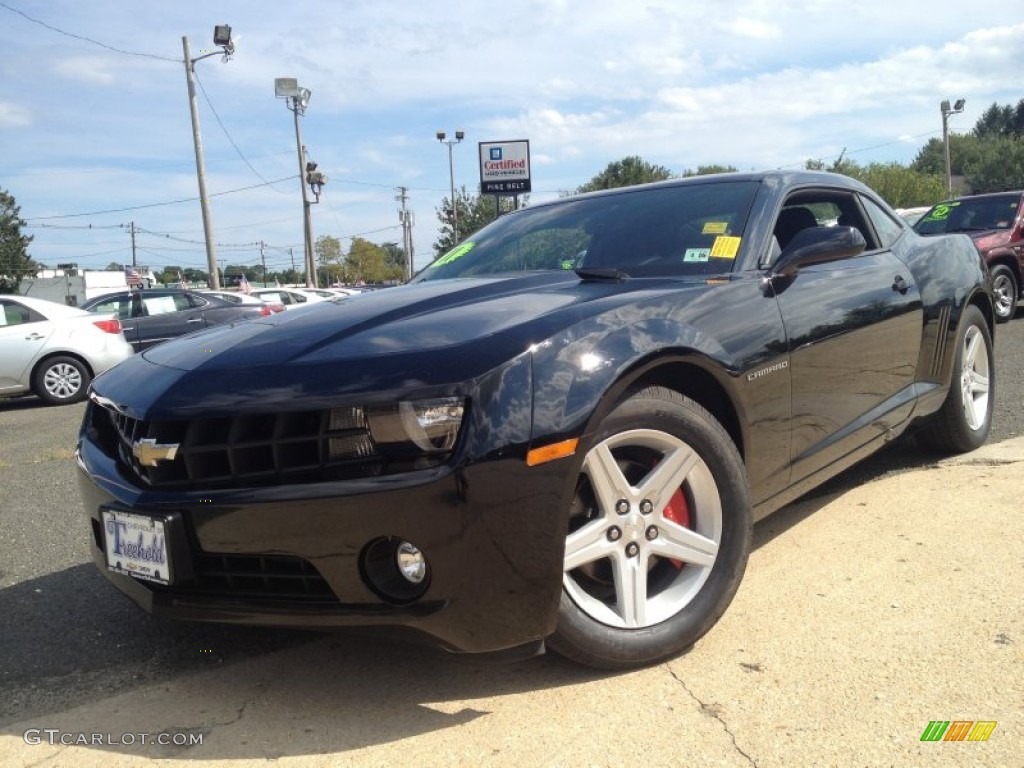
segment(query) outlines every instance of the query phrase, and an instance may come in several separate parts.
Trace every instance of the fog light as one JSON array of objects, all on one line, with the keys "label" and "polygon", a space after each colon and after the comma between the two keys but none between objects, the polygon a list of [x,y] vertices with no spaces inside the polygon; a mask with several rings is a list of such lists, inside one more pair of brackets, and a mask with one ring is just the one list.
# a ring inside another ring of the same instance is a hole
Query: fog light
[{"label": "fog light", "polygon": [[407,605],[421,598],[429,588],[432,574],[424,554],[413,544],[397,537],[381,537],[368,542],[361,555],[361,574],[369,588],[388,603],[399,605]]},{"label": "fog light", "polygon": [[402,541],[396,549],[396,563],[403,577],[413,584],[420,584],[425,577],[427,567],[423,553],[410,542]]}]

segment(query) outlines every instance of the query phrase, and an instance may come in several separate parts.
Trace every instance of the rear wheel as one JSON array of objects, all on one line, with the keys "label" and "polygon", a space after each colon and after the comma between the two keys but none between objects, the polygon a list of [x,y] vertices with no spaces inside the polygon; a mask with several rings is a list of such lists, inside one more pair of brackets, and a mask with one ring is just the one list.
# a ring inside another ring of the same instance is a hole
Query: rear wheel
[{"label": "rear wheel", "polygon": [[1019,294],[1019,287],[1014,273],[1005,265],[994,266],[991,273],[992,288],[994,294],[996,319],[998,323],[1007,322],[1015,316]]},{"label": "rear wheel", "polygon": [[725,611],[741,580],[750,550],[751,516],[745,471],[733,442],[713,417],[695,402],[665,388],[647,388],[624,401],[601,424],[585,456],[572,504],[564,561],[563,587],[557,632],[547,641],[553,650],[582,663],[603,668],[628,668],[654,663],[679,654],[705,634]]},{"label": "rear wheel", "polygon": [[944,452],[959,453],[973,450],[981,446],[988,437],[994,405],[994,362],[991,336],[985,319],[978,307],[970,306],[965,309],[957,336],[950,389],[941,410],[934,416],[924,432],[925,442],[937,450]]},{"label": "rear wheel", "polygon": [[44,360],[33,374],[33,392],[49,404],[64,404],[78,402],[85,398],[91,378],[89,371],[81,361],[67,356],[56,356]]}]

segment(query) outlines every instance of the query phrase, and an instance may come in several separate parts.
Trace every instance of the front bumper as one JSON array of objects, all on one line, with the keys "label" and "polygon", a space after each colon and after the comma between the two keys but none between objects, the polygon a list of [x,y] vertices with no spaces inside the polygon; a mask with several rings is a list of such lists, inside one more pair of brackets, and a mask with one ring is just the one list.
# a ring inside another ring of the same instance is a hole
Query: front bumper
[{"label": "front bumper", "polygon": [[[562,565],[568,509],[565,500],[565,459],[530,469],[520,457],[498,458],[458,469],[446,467],[352,483],[325,483],[199,493],[152,492],[138,488],[120,474],[116,463],[83,435],[78,454],[81,495],[90,521],[94,562],[112,583],[150,613],[179,619],[312,628],[366,627],[399,628],[426,637],[448,650],[475,653],[500,651],[540,640],[554,631],[561,590]],[[171,550],[177,553],[175,584],[164,586],[113,573],[106,567],[100,510],[103,506],[143,514],[173,515],[180,520]],[[386,537],[411,541],[425,553],[431,569],[425,594],[412,602],[383,599],[369,584],[363,558],[369,544]]]}]

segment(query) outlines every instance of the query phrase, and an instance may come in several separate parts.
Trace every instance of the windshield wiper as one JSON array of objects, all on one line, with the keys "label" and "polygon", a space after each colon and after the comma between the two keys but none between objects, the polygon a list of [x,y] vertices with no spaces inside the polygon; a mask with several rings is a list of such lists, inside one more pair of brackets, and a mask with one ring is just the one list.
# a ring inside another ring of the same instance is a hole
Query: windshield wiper
[{"label": "windshield wiper", "polygon": [[621,282],[630,276],[616,268],[597,268],[579,267],[574,270],[577,275],[584,281],[608,281]]}]

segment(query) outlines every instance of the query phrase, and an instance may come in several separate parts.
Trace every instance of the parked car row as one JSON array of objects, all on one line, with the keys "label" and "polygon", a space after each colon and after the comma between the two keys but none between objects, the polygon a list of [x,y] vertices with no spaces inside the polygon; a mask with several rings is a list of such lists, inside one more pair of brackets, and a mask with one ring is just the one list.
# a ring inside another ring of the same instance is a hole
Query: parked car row
[{"label": "parked car row", "polygon": [[17,295],[0,296],[0,396],[34,393],[51,405],[81,401],[94,377],[132,354],[168,340],[211,327],[273,314],[358,293],[336,289],[258,288],[250,294],[233,291],[196,291],[177,288],[155,289],[130,289],[97,296],[76,308],[42,299]]}]

